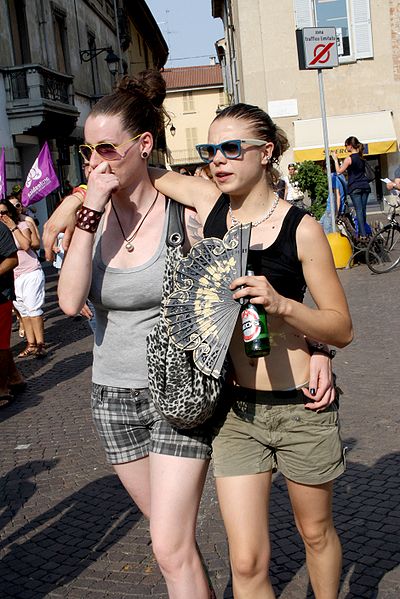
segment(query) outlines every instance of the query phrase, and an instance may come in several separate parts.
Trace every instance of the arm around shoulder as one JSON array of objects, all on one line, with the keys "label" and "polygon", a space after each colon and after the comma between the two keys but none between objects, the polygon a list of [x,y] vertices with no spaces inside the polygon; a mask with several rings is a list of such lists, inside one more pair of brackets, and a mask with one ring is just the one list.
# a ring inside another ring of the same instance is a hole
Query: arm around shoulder
[{"label": "arm around shoulder", "polygon": [[204,225],[205,220],[221,193],[213,182],[200,177],[193,177],[185,176],[169,170],[149,167],[149,175],[154,187],[164,195],[196,210],[199,215],[201,221]]}]

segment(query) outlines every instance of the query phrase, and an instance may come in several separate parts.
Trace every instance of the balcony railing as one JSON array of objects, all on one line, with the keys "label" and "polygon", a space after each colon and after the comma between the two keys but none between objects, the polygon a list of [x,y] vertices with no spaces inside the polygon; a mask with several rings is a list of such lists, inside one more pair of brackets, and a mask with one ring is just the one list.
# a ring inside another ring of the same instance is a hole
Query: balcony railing
[{"label": "balcony railing", "polygon": [[12,135],[27,132],[30,128],[39,127],[45,122],[57,122],[66,129],[72,130],[75,125],[79,112],[74,104],[73,85],[73,77],[47,68],[37,64],[27,64],[18,66],[0,68],[4,78],[6,95],[6,111],[10,122]]},{"label": "balcony railing", "polygon": [[34,101],[39,99],[73,105],[72,76],[56,72],[41,65],[32,64],[12,67],[6,67],[1,69],[5,77],[7,100],[8,104],[21,103],[18,101],[25,100]]},{"label": "balcony railing", "polygon": [[193,150],[184,149],[180,150],[173,150],[169,149],[168,154],[168,160],[171,166],[176,165],[198,164],[202,162],[196,150],[193,147]]}]

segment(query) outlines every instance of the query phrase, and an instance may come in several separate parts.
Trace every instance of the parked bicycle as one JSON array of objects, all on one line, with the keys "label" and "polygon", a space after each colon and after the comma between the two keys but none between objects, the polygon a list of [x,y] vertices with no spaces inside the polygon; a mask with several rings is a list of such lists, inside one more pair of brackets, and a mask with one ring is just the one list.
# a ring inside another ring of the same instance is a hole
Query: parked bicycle
[{"label": "parked bicycle", "polygon": [[380,228],[374,233],[369,242],[366,251],[366,261],[367,265],[371,271],[377,274],[385,273],[394,269],[400,262],[400,224],[396,217],[400,209],[400,197],[391,195],[389,200],[385,198],[384,201],[388,204],[389,209],[387,216],[390,223]]}]

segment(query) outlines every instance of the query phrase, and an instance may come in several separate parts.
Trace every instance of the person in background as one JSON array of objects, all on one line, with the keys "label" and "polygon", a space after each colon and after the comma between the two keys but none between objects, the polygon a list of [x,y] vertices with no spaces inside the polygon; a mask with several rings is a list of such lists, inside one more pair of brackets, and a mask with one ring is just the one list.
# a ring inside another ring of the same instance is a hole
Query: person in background
[{"label": "person in background", "polygon": [[186,168],[185,167],[181,167],[179,170],[179,173],[183,175],[191,176],[191,175],[190,171]]},{"label": "person in background", "polygon": [[386,183],[387,188],[389,191],[400,192],[400,166],[398,167],[397,167],[394,173],[394,176],[392,181]]},{"label": "person in background", "polygon": [[18,265],[18,260],[17,249],[11,233],[8,226],[3,220],[8,218],[8,209],[4,204],[0,204],[0,408],[4,408],[11,404],[15,396],[26,388],[26,383],[15,364],[10,346],[12,319],[12,310],[14,295],[14,282],[13,271]]},{"label": "person in background", "polygon": [[212,180],[212,176],[208,165],[200,165],[196,167],[194,174],[194,176],[199,177],[203,177],[203,178]]},{"label": "person in background", "polygon": [[358,233],[360,241],[367,241],[367,229],[366,210],[368,199],[371,189],[365,173],[365,160],[363,157],[363,144],[354,136],[350,136],[345,140],[344,144],[350,155],[346,157],[340,166],[336,150],[332,152],[336,173],[341,174],[347,172],[347,185],[349,194],[356,212],[358,227]]},{"label": "person in background", "polygon": [[36,208],[32,205],[26,207],[22,206],[22,193],[23,187],[19,184],[17,184],[12,187],[12,196],[16,198],[21,204],[22,208],[22,214],[27,217],[31,219],[35,224],[37,228],[39,226],[39,222],[36,216]]},{"label": "person in background", "polygon": [[285,199],[292,204],[295,205],[302,203],[304,195],[300,188],[298,183],[295,178],[297,171],[296,164],[291,162],[288,166],[288,175],[283,178],[285,182],[285,194],[284,199]]},{"label": "person in background", "polygon": [[25,349],[17,356],[21,358],[31,356],[42,358],[46,356],[45,344],[44,340],[43,307],[45,296],[45,280],[44,273],[39,260],[33,249],[37,244],[33,234],[26,221],[20,221],[17,210],[9,200],[0,200],[0,207],[3,211],[3,221],[8,227],[12,233],[18,250],[18,265],[14,270],[14,277],[15,295],[14,306],[21,316],[27,342]]},{"label": "person in background", "polygon": [[[335,171],[335,165],[332,157],[330,157],[331,167],[331,172],[332,190],[335,201],[335,218],[344,212],[347,193],[347,186],[346,181],[343,175],[338,175]],[[327,234],[333,232],[331,205],[331,199],[328,194],[326,209],[319,222],[323,227],[325,233]]]}]

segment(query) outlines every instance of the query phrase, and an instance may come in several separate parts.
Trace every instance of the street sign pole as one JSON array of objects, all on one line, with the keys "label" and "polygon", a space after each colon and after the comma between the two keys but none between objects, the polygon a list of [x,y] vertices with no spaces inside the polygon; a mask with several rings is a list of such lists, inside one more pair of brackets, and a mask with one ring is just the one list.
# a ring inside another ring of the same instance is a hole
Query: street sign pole
[{"label": "street sign pole", "polygon": [[[323,70],[318,67],[318,77],[320,101],[323,134],[325,153],[326,170],[328,181],[328,194],[330,199],[331,215],[331,219],[333,232],[336,232],[336,198],[334,197],[332,183],[330,160],[329,143],[327,122],[325,100],[323,76]],[[317,9],[316,0],[312,0],[313,10],[313,15],[314,27],[317,27]]]}]

